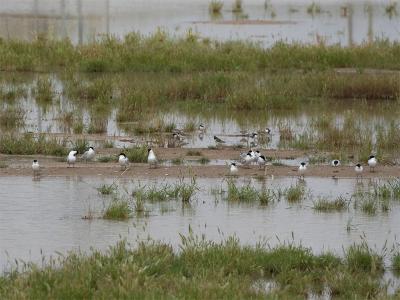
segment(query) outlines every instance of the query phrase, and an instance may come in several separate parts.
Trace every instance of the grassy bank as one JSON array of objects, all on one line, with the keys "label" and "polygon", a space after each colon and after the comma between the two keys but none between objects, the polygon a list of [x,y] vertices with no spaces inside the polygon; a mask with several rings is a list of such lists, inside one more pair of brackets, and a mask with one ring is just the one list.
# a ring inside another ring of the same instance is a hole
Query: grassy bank
[{"label": "grassy bank", "polygon": [[[191,236],[182,236],[181,252],[177,253],[168,245],[159,243],[140,244],[137,248],[131,248],[122,241],[104,253],[95,250],[90,254],[73,253],[51,260],[44,268],[28,264],[23,272],[14,271],[0,277],[0,297],[4,299],[24,299],[28,298],[43,299],[77,299],[144,298],[148,299],[163,298],[196,299],[246,298],[263,299],[267,296],[271,298],[303,298],[307,295],[321,295],[326,291],[335,298],[346,299],[361,299],[383,298],[387,296],[386,285],[381,281],[384,269],[381,256],[363,244],[351,246],[341,257],[328,253],[317,255],[313,254],[310,249],[292,244],[283,244],[272,248],[260,246],[255,247],[243,246],[234,238],[228,238],[225,242],[219,243],[210,242]],[[270,282],[271,288],[267,288]]]},{"label": "grassy bank", "polygon": [[0,40],[0,70],[37,71],[53,71],[65,67],[86,72],[147,71],[157,72],[224,71],[248,70],[246,71],[286,69],[320,69],[349,67],[362,68],[399,69],[400,63],[398,59],[400,52],[400,44],[386,41],[379,41],[369,44],[347,48],[343,48],[339,46],[286,44],[281,42],[276,43],[273,47],[266,49],[248,42],[218,42],[199,38],[190,31],[185,38],[174,38],[163,32],[159,31],[149,36],[144,36],[133,32],[120,39],[110,37],[84,45],[76,46],[67,40],[58,41],[49,40],[39,35],[34,42],[10,40]]},{"label": "grassy bank", "polygon": [[5,134],[0,137],[0,153],[6,154],[23,155],[29,155],[38,154],[58,156],[62,156],[67,155],[68,151],[66,147],[65,142],[61,142],[55,139],[46,139],[45,135],[40,135],[36,137],[31,134],[25,134],[21,136]]}]

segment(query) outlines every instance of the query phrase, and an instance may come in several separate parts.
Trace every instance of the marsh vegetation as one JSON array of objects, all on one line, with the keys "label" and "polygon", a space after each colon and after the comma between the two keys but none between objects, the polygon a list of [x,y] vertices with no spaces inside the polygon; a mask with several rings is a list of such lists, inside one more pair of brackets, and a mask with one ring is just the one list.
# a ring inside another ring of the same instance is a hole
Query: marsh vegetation
[{"label": "marsh vegetation", "polygon": [[[17,293],[20,297],[59,298],[70,296],[71,286],[76,297],[97,297],[106,298],[116,295],[127,297],[146,297],[155,298],[164,297],[201,299],[204,295],[233,298],[248,298],[281,297],[290,298],[306,294],[321,295],[326,293],[336,298],[379,298],[387,296],[387,288],[382,282],[384,268],[382,256],[364,244],[356,244],[345,250],[344,258],[328,252],[316,255],[308,248],[292,243],[269,247],[261,244],[254,247],[241,245],[237,238],[230,237],[220,243],[205,240],[193,235],[186,236],[182,235],[179,253],[174,252],[170,245],[156,242],[141,242],[135,248],[122,241],[104,253],[94,250],[88,254],[75,252],[52,259],[41,268],[27,263],[23,271],[14,270],[0,279],[0,294],[2,298],[13,298]],[[267,291],[263,286],[268,282],[274,282],[273,288]],[[104,281],[108,274],[115,274],[107,279],[108,285]],[[43,288],[44,285],[52,288]]]}]

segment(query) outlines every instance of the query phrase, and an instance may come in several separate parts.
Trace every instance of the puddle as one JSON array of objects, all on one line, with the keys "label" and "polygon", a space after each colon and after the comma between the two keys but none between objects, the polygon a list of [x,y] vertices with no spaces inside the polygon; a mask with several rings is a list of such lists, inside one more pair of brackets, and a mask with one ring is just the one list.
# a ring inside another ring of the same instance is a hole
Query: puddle
[{"label": "puddle", "polygon": [[[393,202],[390,211],[372,216],[350,207],[349,211],[330,213],[318,213],[312,209],[313,201],[319,197],[327,197],[331,199],[341,196],[350,197],[356,189],[367,189],[370,183],[366,180],[358,183],[352,179],[306,178],[304,183],[310,197],[299,204],[291,205],[283,199],[266,207],[255,204],[235,204],[222,199],[212,193],[210,189],[226,189],[226,181],[211,179],[198,179],[199,190],[190,206],[184,206],[175,200],[162,203],[146,203],[147,217],[134,217],[126,221],[108,221],[96,218],[90,221],[81,219],[90,209],[99,215],[109,200],[99,195],[96,189],[103,183],[111,183],[111,179],[105,181],[89,177],[65,177],[47,178],[40,181],[34,181],[29,177],[1,177],[0,206],[0,267],[4,270],[16,257],[25,260],[40,261],[42,253],[47,256],[52,255],[57,251],[64,253],[69,250],[76,249],[87,250],[91,247],[105,249],[120,239],[125,238],[132,242],[145,239],[149,237],[170,243],[175,247],[180,243],[179,233],[187,234],[190,226],[196,234],[204,234],[206,238],[218,241],[230,235],[236,235],[243,244],[253,244],[266,239],[270,245],[293,240],[313,249],[316,253],[329,250],[342,255],[343,249],[361,240],[360,236],[365,235],[365,241],[379,252],[385,244],[392,245],[400,231],[400,203]],[[237,178],[237,184],[250,183],[257,188],[266,187],[274,189],[283,189],[296,183],[296,179],[286,178],[268,179],[264,181],[246,178]],[[135,180],[121,179],[118,184],[129,192],[138,186],[177,182],[172,179],[161,180]],[[347,225],[351,223],[351,229],[347,230]]]},{"label": "puddle", "polygon": [[226,2],[219,16],[211,16],[208,11],[208,1],[194,0],[190,1],[178,0],[168,0],[161,3],[157,0],[38,0],[23,1],[3,0],[0,10],[0,37],[8,38],[32,39],[35,32],[58,38],[68,37],[73,43],[84,43],[95,39],[105,33],[120,37],[132,31],[149,34],[161,29],[178,36],[185,35],[190,28],[201,37],[222,40],[250,40],[269,46],[278,41],[313,43],[324,41],[328,44],[338,44],[342,45],[357,44],[379,38],[386,38],[391,41],[398,39],[399,19],[394,13],[391,17],[385,10],[388,2],[374,1],[359,1],[350,4],[345,1],[333,1],[317,3],[319,9],[310,10],[310,1],[264,1],[250,0],[243,2],[243,12],[235,14],[231,12],[231,2]]}]

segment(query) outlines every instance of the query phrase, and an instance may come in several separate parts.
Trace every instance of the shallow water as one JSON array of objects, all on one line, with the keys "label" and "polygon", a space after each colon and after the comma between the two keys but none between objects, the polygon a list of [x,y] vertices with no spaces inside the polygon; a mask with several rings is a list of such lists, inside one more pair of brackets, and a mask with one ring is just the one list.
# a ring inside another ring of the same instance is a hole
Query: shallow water
[{"label": "shallow water", "polygon": [[[27,0],[3,0],[0,9],[0,36],[4,38],[14,38],[31,39],[38,33],[57,38],[69,37],[74,43],[81,43],[93,40],[104,34],[110,34],[120,37],[132,31],[138,31],[144,34],[153,33],[160,28],[178,36],[185,35],[190,28],[201,37],[222,40],[238,39],[259,42],[267,46],[281,40],[291,42],[317,43],[323,41],[329,44],[339,44],[344,45],[357,44],[379,38],[386,38],[397,41],[400,24],[398,13],[386,13],[386,7],[392,2],[388,1],[351,1],[351,5],[346,1],[315,1],[321,11],[313,14],[307,11],[313,1],[268,1],[265,7],[265,1],[253,0],[243,0],[243,11],[238,14],[231,13],[233,1],[224,1],[224,6],[220,16],[211,16],[208,11],[209,0],[166,0],[162,1],[154,0]],[[242,25],[235,24],[236,20],[242,20]]]},{"label": "shallow water", "polygon": [[[198,103],[191,105],[187,102],[177,102],[172,105],[155,109],[148,117],[145,126],[153,126],[159,122],[166,124],[174,124],[179,129],[184,130],[186,124],[193,123],[196,129],[199,124],[204,124],[207,129],[203,132],[184,132],[182,143],[173,143],[168,146],[191,148],[206,148],[210,146],[216,146],[214,135],[224,140],[226,146],[257,147],[275,149],[279,148],[281,143],[280,128],[288,127],[294,136],[310,131],[313,122],[320,120],[327,122],[339,129],[344,127],[346,120],[350,120],[366,134],[372,134],[372,142],[376,136],[378,128],[388,128],[392,123],[398,126],[398,108],[393,101],[374,101],[368,102],[360,100],[333,100],[325,99],[328,104],[323,106],[313,105],[307,105],[291,111],[281,110],[257,111],[241,111],[227,110],[224,105],[214,104],[202,105]],[[102,104],[100,113],[93,109],[93,102],[82,99],[69,99],[68,94],[68,89],[63,87],[66,81],[61,80],[57,74],[50,74],[55,95],[51,103],[45,105],[35,99],[34,89],[38,75],[15,73],[3,73],[4,77],[0,84],[0,88],[5,90],[23,87],[26,94],[12,101],[5,100],[0,102],[0,110],[9,107],[20,107],[25,114],[24,125],[16,129],[21,132],[46,133],[56,134],[58,138],[71,139],[73,132],[73,123],[81,122],[84,128],[83,133],[88,132],[92,121],[103,124],[104,132],[90,137],[90,143],[96,147],[102,147],[105,140],[113,141],[115,147],[121,148],[149,142],[157,143],[162,146],[155,136],[146,134],[140,135],[134,134],[139,122],[126,124],[117,122],[117,110],[118,104],[108,103]],[[69,123],[64,121],[63,116],[71,113],[74,120]],[[271,128],[271,135],[267,136],[263,133],[266,127]],[[259,136],[256,140],[248,136],[255,132],[259,132]],[[172,134],[164,135],[165,141],[172,138]],[[5,132],[10,129],[0,127],[0,132]],[[97,77],[91,75],[89,82]],[[147,80],[155,80],[150,75]],[[322,134],[314,129],[313,133]],[[18,83],[12,81],[16,79]]]},{"label": "shallow water", "polygon": [[[46,256],[55,255],[56,251],[63,253],[75,249],[87,250],[91,247],[105,249],[122,238],[134,243],[139,240],[150,238],[170,243],[176,248],[180,242],[179,233],[188,234],[189,227],[198,235],[204,234],[207,239],[218,241],[230,235],[236,235],[243,244],[253,244],[265,240],[272,245],[285,241],[295,241],[313,249],[316,253],[330,249],[341,256],[343,249],[356,242],[365,241],[379,252],[386,242],[389,248],[395,243],[396,237],[400,232],[400,205],[396,202],[391,204],[391,210],[387,213],[377,213],[373,217],[351,207],[349,211],[330,213],[318,213],[312,209],[313,202],[319,197],[327,197],[333,199],[341,194],[348,198],[356,190],[368,188],[371,183],[366,180],[361,183],[351,179],[306,178],[304,184],[308,192],[307,199],[298,204],[291,205],[284,199],[266,207],[255,204],[231,203],[211,193],[211,188],[226,190],[226,182],[222,180],[218,182],[213,179],[198,179],[199,190],[190,206],[184,206],[177,201],[169,201],[162,203],[146,203],[147,216],[135,216],[127,221],[109,221],[96,218],[92,220],[81,219],[91,210],[98,216],[111,199],[99,195],[96,189],[103,183],[111,183],[112,179],[106,180],[88,177],[64,177],[44,178],[38,182],[29,177],[0,177],[0,206],[0,268],[6,271],[14,262],[14,258],[37,262],[41,261],[42,254]],[[259,181],[254,179],[238,178],[236,183],[245,184],[250,183],[258,188],[265,187],[274,189],[283,188],[296,184],[297,178],[278,178]],[[163,179],[138,181],[134,179],[116,180],[121,190],[131,191],[138,186],[167,183],[175,183],[177,179]],[[346,229],[349,222],[351,230]]]}]

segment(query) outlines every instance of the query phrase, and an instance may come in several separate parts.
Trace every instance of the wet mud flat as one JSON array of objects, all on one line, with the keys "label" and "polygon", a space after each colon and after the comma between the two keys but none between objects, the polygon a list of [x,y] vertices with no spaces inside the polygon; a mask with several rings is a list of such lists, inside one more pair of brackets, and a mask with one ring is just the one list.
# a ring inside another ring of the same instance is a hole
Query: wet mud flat
[{"label": "wet mud flat", "polygon": [[[200,166],[196,165],[176,166],[167,166],[159,165],[155,168],[151,168],[146,164],[132,164],[125,170],[121,170],[117,163],[98,163],[78,164],[73,167],[68,167],[66,163],[50,163],[40,169],[41,176],[97,176],[110,177],[117,176],[121,177],[158,178],[166,177],[195,176],[205,178],[222,178],[225,176],[231,176],[228,166]],[[237,176],[282,176],[299,177],[298,167],[290,166],[266,166],[266,168],[260,168],[257,166],[250,166],[248,167],[240,167]],[[309,166],[304,176],[320,177],[345,178],[356,178],[356,174],[353,166],[342,166],[334,168],[330,166]],[[361,177],[367,178],[386,179],[400,176],[400,170],[398,166],[380,166],[371,173],[367,167]],[[30,166],[24,167],[0,168],[0,176],[32,176],[33,172]]]},{"label": "wet mud flat", "polygon": [[[354,169],[356,162],[350,162],[337,167],[331,167],[330,162],[309,164],[308,160],[314,152],[308,152],[297,150],[260,150],[268,159],[266,166],[261,167],[254,163],[246,165],[240,162],[239,154],[246,149],[239,149],[226,148],[214,149],[154,148],[159,162],[156,167],[151,167],[146,163],[130,163],[128,168],[121,168],[117,162],[117,158],[122,149],[98,149],[97,158],[106,157],[111,161],[105,163],[97,161],[86,162],[79,158],[76,164],[69,166],[66,161],[66,157],[52,157],[40,155],[31,156],[1,155],[1,159],[5,164],[0,170],[0,176],[32,176],[33,172],[31,166],[33,159],[38,159],[41,166],[40,175],[44,177],[49,176],[69,176],[74,175],[78,176],[127,177],[154,178],[188,176],[195,176],[205,178],[222,178],[230,175],[229,166],[231,162],[236,162],[239,168],[237,176],[264,176],[299,177],[298,166],[303,161],[307,163],[307,169],[304,176],[340,178],[354,178],[358,177]],[[400,177],[400,167],[392,164],[379,163],[373,171],[364,162],[364,170],[360,177],[382,179]],[[206,158],[207,162],[203,164],[198,161],[202,158]]]}]

